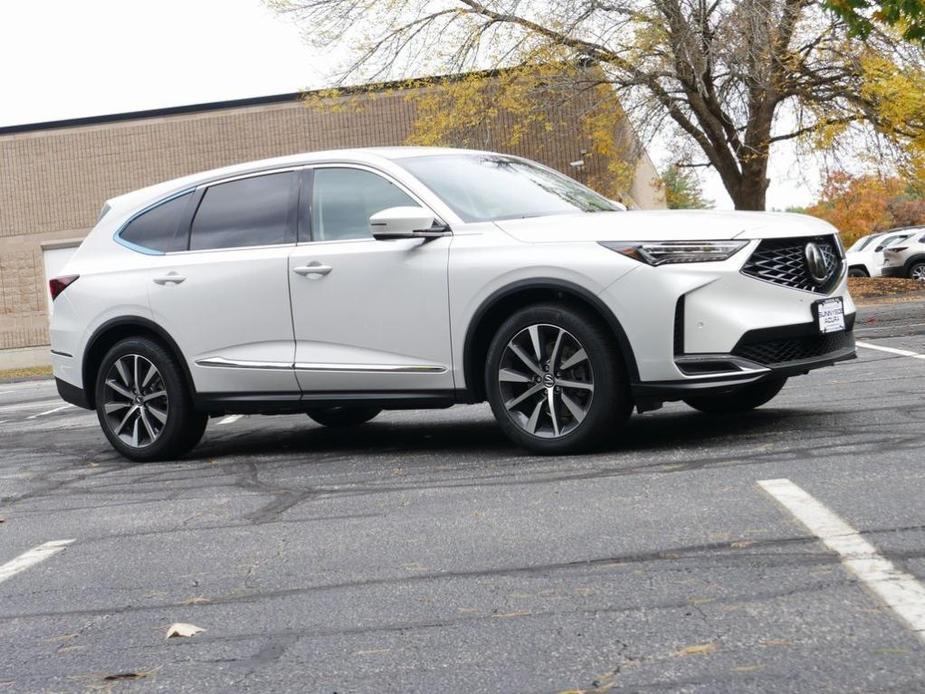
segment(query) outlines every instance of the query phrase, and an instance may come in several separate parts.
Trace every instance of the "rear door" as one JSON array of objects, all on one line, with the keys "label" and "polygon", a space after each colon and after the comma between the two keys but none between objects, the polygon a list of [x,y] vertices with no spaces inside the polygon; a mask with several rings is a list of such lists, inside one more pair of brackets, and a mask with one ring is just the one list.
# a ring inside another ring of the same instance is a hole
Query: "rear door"
[{"label": "rear door", "polygon": [[447,273],[451,236],[431,240],[409,239],[377,241],[370,235],[368,219],[379,210],[400,206],[424,206],[407,189],[380,172],[359,166],[327,165],[308,171],[303,189],[310,187],[312,195],[303,195],[301,210],[309,235],[291,254],[289,274],[296,345],[296,375],[305,393],[351,392],[364,393],[441,391],[444,395],[453,388],[449,323]]},{"label": "rear door", "polygon": [[185,222],[178,232],[185,237],[186,250],[153,257],[149,281],[149,298],[155,321],[167,330],[187,358],[198,393],[282,394],[299,392],[293,371],[294,345],[289,293],[288,257],[295,245],[300,174],[295,169],[250,175],[201,187],[193,195]]}]

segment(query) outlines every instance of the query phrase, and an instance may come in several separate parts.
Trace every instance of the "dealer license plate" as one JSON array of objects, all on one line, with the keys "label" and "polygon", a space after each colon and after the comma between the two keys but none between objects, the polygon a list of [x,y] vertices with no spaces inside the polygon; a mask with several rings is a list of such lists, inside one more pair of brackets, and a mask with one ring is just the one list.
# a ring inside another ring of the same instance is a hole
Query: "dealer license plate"
[{"label": "dealer license plate", "polygon": [[841,331],[845,330],[845,322],[843,300],[840,298],[832,298],[816,303],[818,323],[820,333],[824,334]]}]

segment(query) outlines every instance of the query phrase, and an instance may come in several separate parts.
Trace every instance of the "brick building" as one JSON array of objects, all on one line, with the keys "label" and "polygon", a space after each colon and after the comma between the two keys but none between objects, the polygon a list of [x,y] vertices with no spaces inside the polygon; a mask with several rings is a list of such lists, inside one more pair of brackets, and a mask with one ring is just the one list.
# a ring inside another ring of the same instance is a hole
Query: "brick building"
[{"label": "brick building", "polygon": [[[81,119],[0,128],[0,369],[47,364],[49,300],[45,274],[54,275],[94,223],[105,199],[164,180],[234,163],[301,152],[346,147],[403,144],[414,122],[415,107],[404,89],[379,93],[362,108],[310,109],[292,94]],[[574,127],[566,132],[530,132],[511,153],[527,156],[582,179],[606,168],[608,162],[585,155],[588,145]],[[664,201],[651,184],[657,173],[644,152],[636,163],[636,178],[628,194],[639,207],[664,207]],[[588,98],[578,92],[565,108],[574,110],[576,119],[589,107]],[[510,128],[501,114],[491,128]],[[578,169],[574,163],[586,160]]]}]

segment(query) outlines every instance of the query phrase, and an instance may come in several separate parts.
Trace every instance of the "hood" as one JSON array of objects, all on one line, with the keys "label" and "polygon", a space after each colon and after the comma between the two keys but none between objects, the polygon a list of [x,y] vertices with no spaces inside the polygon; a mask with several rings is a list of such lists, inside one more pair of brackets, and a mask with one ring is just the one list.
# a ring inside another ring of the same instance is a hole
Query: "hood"
[{"label": "hood", "polygon": [[583,213],[498,221],[497,226],[518,240],[529,243],[544,243],[578,241],[600,241],[713,240],[771,238],[823,235],[837,233],[836,229],[825,221],[805,215],[784,213],[684,210],[658,210],[652,211],[603,212],[587,214]]}]

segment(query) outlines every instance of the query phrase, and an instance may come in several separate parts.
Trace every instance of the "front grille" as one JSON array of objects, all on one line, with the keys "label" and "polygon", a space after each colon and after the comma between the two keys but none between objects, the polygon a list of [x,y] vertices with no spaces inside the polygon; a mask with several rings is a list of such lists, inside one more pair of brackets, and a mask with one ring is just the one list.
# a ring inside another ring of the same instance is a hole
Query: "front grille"
[{"label": "front grille", "polygon": [[[741,273],[772,283],[796,289],[817,293],[828,293],[841,277],[844,263],[834,236],[820,236],[763,240],[746,262]],[[813,242],[820,251],[825,268],[825,277],[821,280],[814,277],[810,270],[807,259],[807,246]]]},{"label": "front grille", "polygon": [[759,342],[747,343],[747,336],[733,349],[733,354],[767,366],[773,366],[789,362],[818,358],[853,347],[854,343],[853,333],[848,330],[834,333],[781,338]]}]

